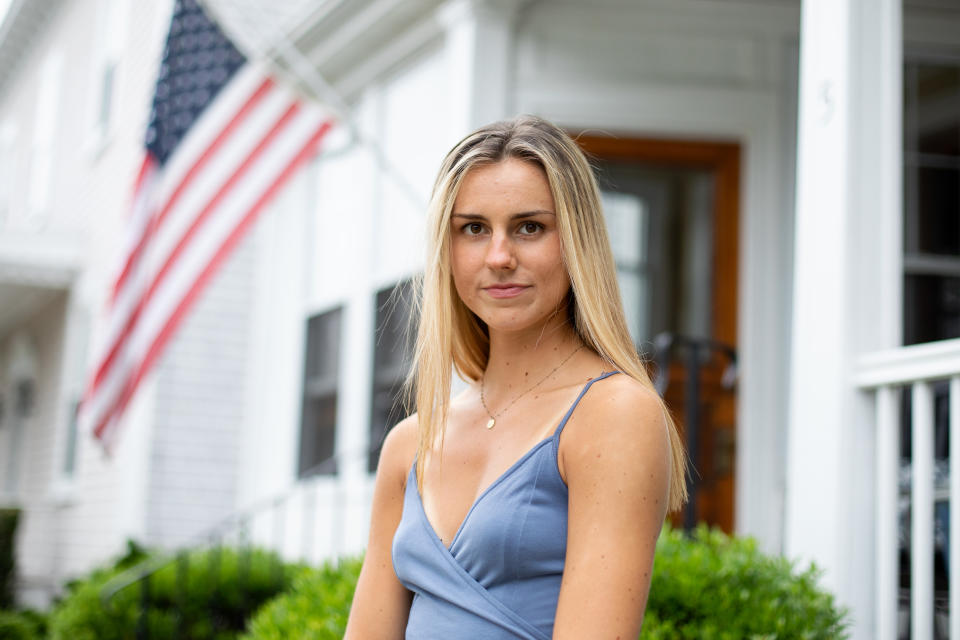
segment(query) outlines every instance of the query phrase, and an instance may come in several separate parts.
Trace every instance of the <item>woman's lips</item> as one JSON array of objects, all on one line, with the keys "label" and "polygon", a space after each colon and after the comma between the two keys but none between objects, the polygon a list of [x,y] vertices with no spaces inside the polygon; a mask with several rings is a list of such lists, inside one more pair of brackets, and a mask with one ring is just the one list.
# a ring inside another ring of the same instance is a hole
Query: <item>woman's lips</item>
[{"label": "woman's lips", "polygon": [[501,299],[514,297],[521,294],[524,291],[529,288],[529,286],[523,285],[507,284],[509,285],[497,285],[485,288],[484,290],[493,298]]}]

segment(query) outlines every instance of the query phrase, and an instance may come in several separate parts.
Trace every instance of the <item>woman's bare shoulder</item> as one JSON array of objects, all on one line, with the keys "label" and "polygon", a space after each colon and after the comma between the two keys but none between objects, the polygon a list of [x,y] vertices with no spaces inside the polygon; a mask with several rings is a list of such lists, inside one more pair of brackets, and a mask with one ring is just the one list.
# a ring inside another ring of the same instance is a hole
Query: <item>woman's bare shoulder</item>
[{"label": "woman's bare shoulder", "polygon": [[656,391],[649,386],[623,373],[617,373],[597,382],[586,395],[584,399],[593,396],[589,404],[601,408],[605,405],[610,405],[614,408],[621,409],[649,407],[653,405],[659,407],[660,401]]},{"label": "woman's bare shoulder", "polygon": [[403,484],[416,456],[418,437],[418,423],[417,414],[415,413],[396,424],[396,425],[388,431],[382,445],[378,467],[378,474],[385,474],[399,481]]},{"label": "woman's bare shoulder", "polygon": [[570,431],[566,436],[578,450],[591,449],[598,447],[617,447],[627,442],[634,442],[638,439],[658,439],[666,434],[662,401],[655,390],[643,383],[625,374],[620,373],[595,382],[584,396],[571,418]]}]

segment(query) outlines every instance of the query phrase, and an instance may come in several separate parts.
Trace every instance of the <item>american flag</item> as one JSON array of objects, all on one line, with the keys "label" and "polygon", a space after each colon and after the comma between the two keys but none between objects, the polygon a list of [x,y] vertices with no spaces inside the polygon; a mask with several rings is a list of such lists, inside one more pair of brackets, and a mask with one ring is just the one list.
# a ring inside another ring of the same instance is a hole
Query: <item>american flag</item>
[{"label": "american flag", "polygon": [[137,177],[121,262],[109,299],[105,333],[79,410],[80,427],[91,430],[108,451],[112,448],[121,416],[137,389],[210,279],[270,200],[303,162],[313,155],[332,123],[328,113],[272,77],[265,66],[246,59],[194,0],[177,0],[167,37],[145,140],[145,158]]}]

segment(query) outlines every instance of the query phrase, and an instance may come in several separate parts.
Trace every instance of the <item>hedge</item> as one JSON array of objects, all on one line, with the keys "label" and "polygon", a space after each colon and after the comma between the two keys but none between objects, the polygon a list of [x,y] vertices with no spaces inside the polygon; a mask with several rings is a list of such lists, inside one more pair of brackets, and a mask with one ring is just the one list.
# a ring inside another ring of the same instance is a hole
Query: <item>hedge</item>
[{"label": "hedge", "polygon": [[[189,638],[193,640],[233,640],[244,630],[248,616],[265,602],[290,587],[290,573],[302,570],[300,566],[284,564],[275,553],[254,549],[212,548],[187,552],[177,561],[165,564],[150,577],[149,586],[150,602],[146,622],[149,638]],[[142,582],[123,589],[107,599],[105,591],[131,563],[122,560],[115,565],[95,571],[87,578],[72,584],[68,596],[54,608],[50,621],[51,640],[126,640],[134,637],[140,619]]]},{"label": "hedge", "polygon": [[362,563],[362,557],[354,557],[341,560],[338,564],[328,563],[318,569],[304,569],[295,577],[290,591],[279,596],[262,608],[251,620],[248,627],[249,631],[241,640],[338,640],[343,637],[355,587]]},{"label": "hedge", "polygon": [[769,556],[762,553],[753,537],[732,537],[719,530],[701,524],[689,535],[666,524],[658,540],[655,563],[641,640],[780,640],[789,639],[820,640],[846,638],[848,610],[837,606],[832,595],[822,590],[817,583],[821,573],[813,563],[802,572],[795,571],[794,563],[779,555]]},{"label": "hedge", "polygon": [[[689,535],[666,524],[657,542],[655,563],[640,640],[832,640],[846,638],[847,610],[837,607],[833,597],[818,586],[819,570],[813,565],[801,572],[796,571],[793,563],[782,557],[763,555],[753,537],[731,537],[702,523]],[[289,638],[304,640],[328,640],[342,637],[361,563],[360,559],[352,558],[338,565],[327,565],[319,570],[307,570],[297,576],[292,589],[264,607],[251,621],[248,634],[241,640],[279,640]]]}]

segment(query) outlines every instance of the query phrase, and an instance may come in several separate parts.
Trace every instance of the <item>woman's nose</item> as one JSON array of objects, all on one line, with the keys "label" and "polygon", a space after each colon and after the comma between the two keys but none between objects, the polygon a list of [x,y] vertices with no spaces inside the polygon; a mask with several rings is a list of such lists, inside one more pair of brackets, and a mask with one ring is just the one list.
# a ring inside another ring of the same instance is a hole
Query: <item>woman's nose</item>
[{"label": "woman's nose", "polygon": [[513,244],[505,234],[494,232],[489,243],[486,258],[487,266],[493,269],[512,269],[516,267],[516,258]]}]

